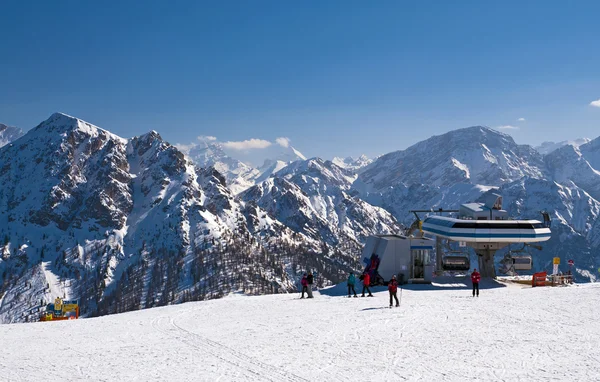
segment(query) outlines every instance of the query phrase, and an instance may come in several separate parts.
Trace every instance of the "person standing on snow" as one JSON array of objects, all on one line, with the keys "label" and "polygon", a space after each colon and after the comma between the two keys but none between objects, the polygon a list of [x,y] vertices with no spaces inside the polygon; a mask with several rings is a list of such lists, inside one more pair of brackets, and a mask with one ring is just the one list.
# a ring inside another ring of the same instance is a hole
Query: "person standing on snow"
[{"label": "person standing on snow", "polygon": [[373,297],[369,288],[370,282],[370,276],[368,272],[365,272],[364,274],[363,281],[363,285],[362,296],[360,297],[365,297],[365,290],[369,292],[368,296],[371,297]]},{"label": "person standing on snow", "polygon": [[307,284],[308,282],[307,289],[308,298],[313,298],[312,287],[313,281],[314,281],[312,272],[309,271],[307,278]]},{"label": "person standing on snow", "polygon": [[304,273],[302,278],[301,281],[302,289],[302,293],[301,297],[303,300],[304,296],[305,291],[308,295],[307,286],[308,286],[307,275],[308,274]]},{"label": "person standing on snow", "polygon": [[481,277],[479,272],[477,272],[477,269],[474,269],[473,273],[471,275],[471,279],[473,286],[473,296],[474,298],[476,293],[478,298],[479,294],[479,284]]},{"label": "person standing on snow", "polygon": [[355,273],[351,272],[350,273],[347,280],[348,293],[348,297],[351,297],[351,290],[353,293],[355,298],[357,295],[354,287],[356,279],[354,274]]},{"label": "person standing on snow", "polygon": [[388,289],[390,296],[390,308],[392,307],[393,303],[393,298],[395,299],[397,308],[399,305],[399,301],[397,297],[397,287],[398,285],[395,274],[394,276],[393,274],[392,278],[388,284]]}]

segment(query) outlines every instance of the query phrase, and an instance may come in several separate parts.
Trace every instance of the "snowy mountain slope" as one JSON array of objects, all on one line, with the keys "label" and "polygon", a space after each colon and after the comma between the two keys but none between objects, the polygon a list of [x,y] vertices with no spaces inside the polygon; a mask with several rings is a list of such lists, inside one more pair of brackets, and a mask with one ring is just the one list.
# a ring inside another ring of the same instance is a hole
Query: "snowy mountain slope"
[{"label": "snowy mountain slope", "polygon": [[373,160],[364,155],[362,155],[357,158],[351,157],[342,158],[338,157],[334,157],[332,160],[333,163],[339,167],[357,172],[361,169],[373,162]]},{"label": "snowy mountain slope", "polygon": [[[197,166],[202,167],[213,167],[222,174],[224,175],[229,189],[236,195],[254,185],[263,181],[293,161],[307,159],[300,152],[291,146],[273,145],[265,149],[259,154],[246,154],[232,150],[226,150],[223,143],[215,141],[203,141],[198,144],[193,145],[184,151]],[[250,161],[261,161],[262,165],[252,165]],[[244,162],[238,158],[249,160]]]},{"label": "snowy mountain slope", "polygon": [[600,137],[599,137],[591,141],[586,144],[580,146],[579,149],[582,155],[595,170],[600,171]]},{"label": "snowy mountain slope", "polygon": [[25,133],[21,129],[14,127],[5,125],[0,123],[0,147],[4,146],[9,143],[21,137]]},{"label": "snowy mountain slope", "polygon": [[597,200],[600,200],[600,171],[594,169],[586,159],[579,149],[574,146],[566,145],[552,152],[544,157],[549,172],[550,178],[559,183],[564,184],[568,184],[570,180],[586,191]]},{"label": "snowy mountain slope", "polygon": [[[366,374],[373,380],[481,381],[555,380],[594,381],[600,372],[600,347],[600,325],[596,325],[600,312],[600,289],[598,284],[578,285],[561,288],[529,288],[521,285],[495,288],[482,284],[480,296],[474,301],[470,294],[470,283],[458,281],[447,288],[421,290],[414,286],[399,292],[401,308],[387,309],[388,291],[374,291],[374,298],[347,299],[342,297],[344,285],[315,294],[314,300],[299,300],[297,295],[280,295],[249,297],[233,296],[218,300],[190,303],[77,321],[7,325],[0,326],[2,349],[1,376],[8,381],[60,380],[65,381],[96,380],[189,381],[345,381],[361,379]],[[61,351],[41,351],[52,343]],[[369,346],[369,356],[363,355],[365,346]],[[545,340],[552,332],[552,341]]]},{"label": "snowy mountain slope", "polygon": [[525,176],[544,177],[544,163],[541,155],[529,146],[516,144],[510,136],[485,127],[478,126],[457,130],[419,142],[405,150],[393,152],[380,157],[362,171],[354,187],[364,195],[368,192],[379,192],[402,183],[409,184],[417,183],[438,186],[449,186],[459,183],[466,183],[496,186]]},{"label": "snowy mountain slope", "polygon": [[314,238],[319,238],[333,245],[349,240],[360,243],[370,234],[399,232],[400,227],[396,221],[387,211],[373,206],[350,194],[351,183],[356,177],[355,173],[337,166],[329,161],[314,158],[304,161],[297,161],[290,164],[265,181],[240,194],[243,200],[254,201],[273,217],[294,230]]},{"label": "snowy mountain slope", "polygon": [[257,184],[267,179],[288,165],[289,163],[278,160],[276,161],[265,161],[265,163],[262,167],[258,169],[260,171],[260,175],[254,179],[255,183]]},{"label": "snowy mountain slope", "polygon": [[576,148],[587,143],[591,141],[589,138],[581,138],[579,139],[566,141],[556,142],[552,142],[548,141],[544,142],[539,146],[534,147],[536,151],[543,155],[547,155],[553,151],[562,147],[568,145],[572,146]]},{"label": "snowy mountain slope", "polygon": [[213,167],[222,174],[224,175],[230,189],[236,194],[250,187],[254,184],[254,179],[261,175],[261,171],[239,160],[233,158],[225,153],[221,143],[207,141],[198,144],[191,148],[187,154],[196,165],[200,167]]}]

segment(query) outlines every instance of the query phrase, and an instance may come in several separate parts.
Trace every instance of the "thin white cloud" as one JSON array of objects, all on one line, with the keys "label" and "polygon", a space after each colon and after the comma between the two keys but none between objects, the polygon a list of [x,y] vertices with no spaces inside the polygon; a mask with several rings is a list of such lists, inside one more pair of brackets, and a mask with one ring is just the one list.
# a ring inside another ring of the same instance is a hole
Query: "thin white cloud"
[{"label": "thin white cloud", "polygon": [[195,144],[180,144],[178,143],[174,145],[177,149],[186,154],[188,154],[190,150],[196,146]]},{"label": "thin white cloud", "polygon": [[517,130],[520,128],[517,126],[508,125],[504,125],[502,126],[498,126],[497,129],[510,130]]},{"label": "thin white cloud", "polygon": [[518,118],[517,121],[522,122],[526,121],[526,119],[522,117],[520,118]]},{"label": "thin white cloud", "polygon": [[276,138],[275,142],[282,147],[286,148],[289,147],[290,141],[290,139],[286,137],[278,137],[280,138]]},{"label": "thin white cloud", "polygon": [[203,142],[216,141],[217,139],[216,137],[212,136],[198,136],[197,139],[198,140]]},{"label": "thin white cloud", "polygon": [[590,106],[599,107],[600,109],[600,99],[593,101],[590,103]]},{"label": "thin white cloud", "polygon": [[224,142],[223,145],[226,148],[237,150],[261,149],[265,149],[273,144],[270,142],[265,140],[252,138],[252,139],[241,141],[234,141]]}]

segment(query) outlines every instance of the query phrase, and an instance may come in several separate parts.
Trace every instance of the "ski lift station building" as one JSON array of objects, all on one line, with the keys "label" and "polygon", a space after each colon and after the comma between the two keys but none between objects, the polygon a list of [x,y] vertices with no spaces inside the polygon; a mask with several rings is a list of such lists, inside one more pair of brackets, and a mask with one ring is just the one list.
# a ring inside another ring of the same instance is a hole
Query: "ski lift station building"
[{"label": "ski lift station building", "polygon": [[387,283],[395,274],[399,282],[431,282],[433,274],[434,266],[431,258],[431,254],[434,246],[434,241],[428,238],[422,237],[408,237],[401,235],[376,235],[369,236],[363,249],[362,255],[367,265],[366,271],[371,272],[371,280],[379,279],[378,281],[382,283]]}]

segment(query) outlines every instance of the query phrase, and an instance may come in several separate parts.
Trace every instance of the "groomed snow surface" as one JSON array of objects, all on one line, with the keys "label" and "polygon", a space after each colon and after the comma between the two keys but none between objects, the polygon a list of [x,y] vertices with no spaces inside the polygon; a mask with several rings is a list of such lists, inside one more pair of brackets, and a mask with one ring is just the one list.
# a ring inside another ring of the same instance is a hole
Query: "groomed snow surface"
[{"label": "groomed snow surface", "polygon": [[470,290],[448,286],[435,290],[429,285],[403,290],[400,308],[389,309],[387,290],[376,291],[374,298],[343,298],[345,284],[316,294],[314,300],[298,299],[299,295],[275,295],[255,297],[232,296],[219,300],[189,303],[91,319],[44,323],[0,325],[0,379],[11,381],[85,380],[104,381],[352,381],[364,380],[459,381],[487,380],[510,381],[591,381],[600,379],[600,284],[534,289],[520,285],[483,289],[479,298],[472,298]]}]

